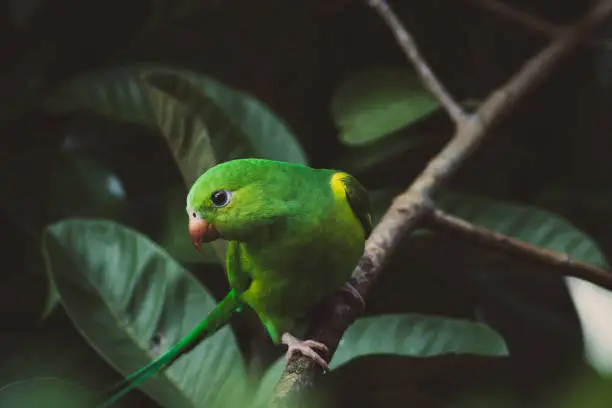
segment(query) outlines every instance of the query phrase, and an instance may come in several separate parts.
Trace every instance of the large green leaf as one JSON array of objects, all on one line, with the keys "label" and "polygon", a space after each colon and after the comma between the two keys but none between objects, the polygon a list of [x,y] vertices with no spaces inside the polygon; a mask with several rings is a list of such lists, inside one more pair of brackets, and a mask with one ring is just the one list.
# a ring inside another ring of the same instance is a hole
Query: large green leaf
[{"label": "large green leaf", "polygon": [[[118,218],[126,203],[126,197],[123,184],[117,175],[102,165],[100,161],[92,157],[62,151],[56,158],[50,181],[50,193],[47,207],[50,211],[49,215],[52,220],[56,220],[66,217],[96,217],[114,219]],[[43,318],[49,315],[57,305],[59,298],[54,287],[50,284],[47,299],[43,313]]]},{"label": "large green leaf", "polygon": [[242,157],[252,156],[254,151],[248,137],[238,125],[205,93],[200,90],[193,81],[173,73],[149,71],[142,74],[142,80],[146,83],[150,102],[159,127],[166,137],[171,151],[176,160],[187,185],[191,185],[206,169],[222,161]]},{"label": "large green leaf", "polygon": [[[434,316],[400,314],[396,315],[384,315],[360,318],[346,331],[330,364],[330,370],[337,368],[355,358],[371,355],[382,355],[386,354],[403,356],[428,357],[457,353],[490,356],[501,356],[509,354],[504,341],[495,331],[484,325],[464,320]],[[263,403],[269,398],[284,368],[284,358],[279,358],[266,372],[261,382],[258,394],[258,402]]]},{"label": "large green leaf", "polygon": [[[90,346],[76,329],[62,308],[58,308],[55,313],[40,326],[30,332],[18,334],[14,332],[10,334],[6,333],[2,336],[2,348],[4,352],[0,361],[0,388],[18,381],[25,381],[35,378],[52,377],[75,383],[82,387],[95,391],[104,388],[109,384],[121,380],[119,374],[110,367]],[[126,397],[117,407],[126,407],[140,402],[145,398],[141,395],[135,393]],[[7,346],[6,341],[14,337],[13,345]]]},{"label": "large green leaf", "polygon": [[[142,75],[158,125],[165,136],[169,146],[187,186],[191,186],[204,171],[220,162],[241,157],[252,156],[252,147],[249,143],[248,138],[242,131],[214,102],[191,81],[175,74],[156,71],[147,71]],[[223,241],[214,241],[212,246],[221,259],[225,258],[227,244]]]},{"label": "large green leaf", "polygon": [[[606,260],[601,250],[595,241],[564,218],[537,206],[504,202],[481,196],[445,189],[437,194],[435,201],[437,207],[457,217],[531,244],[570,255],[572,259],[585,261],[602,267],[606,267]],[[400,194],[401,190],[371,190],[370,195],[374,212],[374,221],[380,219],[396,195]]]},{"label": "large green leaf", "polygon": [[[536,206],[503,202],[483,197],[446,190],[439,193],[435,200],[438,206],[449,213],[473,223],[538,246],[544,248],[568,254],[572,260],[580,260],[603,267],[607,266],[606,260],[601,250],[595,241],[564,218]],[[589,363],[602,374],[612,374],[612,321],[608,317],[612,309],[612,296],[609,291],[577,278],[567,278],[566,281],[580,317],[585,345],[585,354]],[[377,192],[373,191],[371,195],[375,212],[375,219],[379,218],[386,206],[391,203],[394,192],[386,191]],[[493,274],[490,269],[496,267],[480,256],[476,259],[466,259],[466,267],[473,271],[485,271],[489,275]],[[429,264],[432,260],[424,260]]]},{"label": "large green leaf", "polygon": [[534,206],[506,203],[483,197],[449,191],[445,191],[437,196],[436,202],[439,207],[449,213],[474,223],[504,234],[541,247],[568,254],[574,259],[579,259],[594,264],[602,266],[606,264],[604,256],[596,243],[589,237],[565,219],[543,209]]},{"label": "large green leaf", "polygon": [[[487,326],[469,321],[444,317],[406,314],[407,315],[386,315],[361,318],[352,325],[346,332],[330,366],[331,370],[357,357],[373,354],[391,354],[409,356],[428,357],[451,353],[471,354],[489,356],[501,356],[509,354],[505,342],[499,334]],[[386,334],[381,338],[381,332]]]},{"label": "large green leaf", "polygon": [[[264,105],[253,97],[236,91],[210,78],[187,70],[152,66],[139,66],[128,68],[117,68],[78,77],[62,87],[45,102],[45,107],[52,113],[65,113],[77,110],[86,110],[121,121],[129,121],[160,129],[168,144],[188,188],[207,169],[220,162],[235,158],[254,156],[271,159],[305,164],[307,160],[299,144],[286,125],[281,121]],[[221,258],[225,257],[226,243],[216,241],[212,246]]]},{"label": "large green leaf", "polygon": [[348,145],[364,145],[388,135],[421,119],[436,110],[438,106],[437,100],[424,88],[415,72],[408,69],[384,68],[370,68],[356,73],[342,82],[336,91],[331,103],[331,113],[334,121],[340,130],[340,139]]},{"label": "large green leaf", "polygon": [[[439,207],[454,215],[474,223],[534,245],[567,254],[571,259],[580,260],[603,267],[607,266],[606,259],[596,242],[565,219],[554,214],[534,206],[505,203],[486,198],[452,192],[446,192],[439,195],[437,202]],[[612,320],[608,318],[612,310],[612,295],[609,291],[588,282],[570,276],[566,280],[581,322],[585,346],[586,359],[595,369],[604,374],[612,375]]]},{"label": "large green leaf", "polygon": [[33,308],[38,308],[38,316],[46,317],[57,304],[57,297],[53,287],[47,284],[47,278],[44,272],[44,263],[37,244],[41,231],[50,220],[71,216],[117,217],[125,202],[125,195],[121,181],[98,161],[92,158],[71,153],[58,153],[52,148],[35,146],[5,161],[0,166],[0,211],[6,213],[12,225],[3,228],[11,238],[5,246],[8,256],[5,261],[13,266],[0,275],[0,309],[4,311],[19,312],[22,317],[30,314]]},{"label": "large green leaf", "polygon": [[[298,163],[306,163],[307,159],[296,139],[285,123],[281,120],[264,104],[250,95],[235,90],[207,76],[184,69],[163,67],[154,65],[140,65],[136,66],[115,68],[83,75],[68,82],[46,100],[44,106],[50,113],[61,114],[79,110],[89,111],[118,120],[138,123],[156,128],[160,124],[168,126],[172,121],[183,121],[187,128],[176,133],[166,133],[170,146],[180,147],[182,153],[207,145],[204,139],[229,137],[235,142],[248,144],[239,146],[227,144],[227,149],[239,149],[260,157]],[[175,107],[177,103],[182,105],[186,102],[195,102],[192,106]],[[188,118],[168,116],[173,114],[183,115],[188,114]],[[205,151],[195,151],[193,155],[205,155]],[[218,160],[227,159],[213,152]],[[160,100],[160,93],[164,93],[167,98]],[[198,124],[187,122],[199,120]],[[241,137],[247,137],[247,142],[243,141]],[[190,174],[189,179],[198,175]]]},{"label": "large green leaf", "polygon": [[[132,230],[110,221],[71,219],[54,224],[45,231],[43,242],[49,272],[55,283],[67,312],[81,332],[106,360],[122,374],[126,375],[145,364],[189,333],[216,305],[215,300],[202,285],[161,249],[147,238]],[[230,403],[231,398],[242,393],[246,387],[244,365],[231,329],[226,326],[191,352],[188,357],[179,360],[164,373],[143,383],[141,389],[161,404],[168,407],[220,407]]]}]

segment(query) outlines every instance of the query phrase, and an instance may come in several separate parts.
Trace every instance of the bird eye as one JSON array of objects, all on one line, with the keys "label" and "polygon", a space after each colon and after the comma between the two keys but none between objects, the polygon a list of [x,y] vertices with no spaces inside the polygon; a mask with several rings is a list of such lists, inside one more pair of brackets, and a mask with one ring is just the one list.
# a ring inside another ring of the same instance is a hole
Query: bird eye
[{"label": "bird eye", "polygon": [[231,192],[224,190],[217,190],[211,194],[211,195],[210,199],[214,207],[223,207],[230,203]]}]

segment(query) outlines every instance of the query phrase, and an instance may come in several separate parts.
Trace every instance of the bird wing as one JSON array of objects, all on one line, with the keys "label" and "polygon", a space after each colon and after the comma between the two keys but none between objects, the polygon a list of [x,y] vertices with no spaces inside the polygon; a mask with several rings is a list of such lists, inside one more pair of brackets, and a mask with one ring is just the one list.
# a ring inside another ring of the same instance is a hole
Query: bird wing
[{"label": "bird wing", "polygon": [[228,247],[226,259],[226,272],[230,287],[240,294],[247,290],[252,281],[252,277],[249,272],[249,268],[246,264],[248,260],[245,256],[242,256],[240,245],[237,241],[230,241]]},{"label": "bird wing", "polygon": [[338,180],[341,182],[345,192],[347,200],[353,212],[360,222],[364,229],[366,238],[369,236],[372,230],[372,220],[370,203],[367,191],[354,177],[346,173],[341,172],[337,174]]}]

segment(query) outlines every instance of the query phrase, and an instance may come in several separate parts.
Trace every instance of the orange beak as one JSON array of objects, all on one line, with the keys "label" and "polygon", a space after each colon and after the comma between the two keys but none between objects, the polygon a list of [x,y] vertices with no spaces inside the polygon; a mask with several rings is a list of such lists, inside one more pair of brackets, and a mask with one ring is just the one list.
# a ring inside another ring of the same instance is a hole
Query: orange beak
[{"label": "orange beak", "polygon": [[190,220],[189,225],[189,234],[194,246],[197,250],[201,252],[202,248],[201,247],[201,242],[210,242],[216,240],[219,236],[219,235],[214,225],[210,224],[203,220]]}]

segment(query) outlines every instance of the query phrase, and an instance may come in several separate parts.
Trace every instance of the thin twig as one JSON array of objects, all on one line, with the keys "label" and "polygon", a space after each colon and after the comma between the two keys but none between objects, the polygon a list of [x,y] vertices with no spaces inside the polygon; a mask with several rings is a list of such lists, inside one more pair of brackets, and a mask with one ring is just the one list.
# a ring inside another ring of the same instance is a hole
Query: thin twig
[{"label": "thin twig", "polygon": [[414,39],[404,27],[395,14],[384,0],[368,0],[368,4],[375,9],[389,27],[396,38],[402,50],[414,66],[419,74],[424,85],[441,104],[448,113],[455,123],[460,124],[466,120],[467,116],[461,107],[453,98],[433,73],[428,65],[420,53]]},{"label": "thin twig", "polygon": [[466,241],[497,250],[505,254],[550,267],[563,275],[576,277],[594,283],[612,291],[612,273],[606,270],[584,262],[572,259],[566,254],[544,249],[476,225],[446,213],[442,210],[436,209],[425,218],[426,226],[438,231],[449,233],[459,237],[462,242]]},{"label": "thin twig", "polygon": [[[499,0],[468,0],[481,7],[497,14],[501,17],[517,22],[533,31],[547,36],[553,38],[560,34],[565,27],[548,22],[528,13],[510,6]],[[584,42],[590,45],[607,49],[612,49],[612,41],[601,39],[583,39]]]},{"label": "thin twig", "polygon": [[[393,203],[373,231],[365,245],[365,252],[353,274],[356,289],[364,297],[381,272],[389,257],[403,237],[417,226],[424,216],[432,210],[431,197],[471,154],[499,120],[516,106],[517,102],[546,77],[592,28],[601,23],[612,14],[612,0],[599,1],[581,21],[564,31],[547,47],[531,59],[503,86],[491,94],[476,112],[463,125],[458,123],[455,135],[439,154],[430,161],[426,168],[408,190],[394,199]],[[352,300],[342,292],[327,299],[317,318],[313,319],[307,334],[307,338],[327,344],[330,352],[326,359],[331,359],[344,332],[360,313],[359,303]],[[273,407],[296,407],[301,395],[310,389],[321,372],[320,367],[309,358],[297,355],[292,357],[286,366],[269,405]],[[404,41],[399,41],[407,56],[417,64],[423,63],[420,59],[410,56],[414,48]],[[382,1],[371,1],[374,7],[388,9],[388,5]],[[404,31],[393,26],[395,32]],[[431,74],[431,70],[427,68],[424,72]],[[382,13],[384,17],[390,14]]]}]

